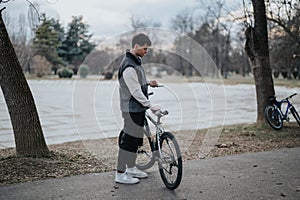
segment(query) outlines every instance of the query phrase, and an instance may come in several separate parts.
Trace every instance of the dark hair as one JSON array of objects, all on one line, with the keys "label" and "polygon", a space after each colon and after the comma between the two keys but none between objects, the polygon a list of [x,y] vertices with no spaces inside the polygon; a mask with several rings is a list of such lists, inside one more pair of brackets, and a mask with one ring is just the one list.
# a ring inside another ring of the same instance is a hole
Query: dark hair
[{"label": "dark hair", "polygon": [[137,44],[141,46],[145,45],[146,43],[148,46],[152,46],[150,45],[152,44],[148,36],[142,33],[135,35],[132,39],[132,48]]}]

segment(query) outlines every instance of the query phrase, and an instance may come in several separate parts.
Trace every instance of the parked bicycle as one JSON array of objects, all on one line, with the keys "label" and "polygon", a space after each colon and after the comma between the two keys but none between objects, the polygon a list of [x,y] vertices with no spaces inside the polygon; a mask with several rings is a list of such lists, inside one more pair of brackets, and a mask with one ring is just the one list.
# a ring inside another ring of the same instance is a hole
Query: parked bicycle
[{"label": "parked bicycle", "polygon": [[[270,126],[276,130],[280,130],[281,129],[283,125],[283,121],[289,121],[289,113],[292,113],[293,116],[296,120],[300,127],[300,119],[299,115],[294,106],[290,103],[289,99],[290,99],[296,95],[298,94],[296,92],[288,97],[285,98],[279,101],[276,100],[276,96],[275,95],[271,96],[269,100],[270,104],[265,107],[265,115],[266,119]],[[283,103],[285,103],[287,104],[285,112],[282,112],[281,107]]]},{"label": "parked bicycle", "polygon": [[[161,118],[169,114],[168,110],[163,110],[159,109],[155,114],[157,120],[151,117],[151,116],[147,111],[146,113],[144,133],[144,141],[143,145],[138,149],[136,163],[137,168],[143,170],[151,168],[154,164],[156,160],[157,161],[161,178],[168,189],[174,190],[179,186],[182,178],[182,160],[180,148],[176,139],[173,134],[164,130],[161,120]],[[152,123],[156,129],[155,134],[151,134],[150,126],[148,122],[149,121]]]}]

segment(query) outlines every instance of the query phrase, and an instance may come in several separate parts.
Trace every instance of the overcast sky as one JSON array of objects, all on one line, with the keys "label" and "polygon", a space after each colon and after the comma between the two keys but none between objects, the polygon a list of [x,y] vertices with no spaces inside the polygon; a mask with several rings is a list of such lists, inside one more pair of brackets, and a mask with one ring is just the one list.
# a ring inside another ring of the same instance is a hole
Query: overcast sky
[{"label": "overcast sky", "polygon": [[[120,34],[131,30],[131,24],[130,19],[133,15],[135,18],[141,18],[141,20],[149,20],[161,23],[162,27],[166,28],[170,28],[170,20],[176,16],[179,13],[186,9],[199,8],[203,7],[199,0],[103,0],[87,0],[83,1],[67,0],[38,0],[34,1],[30,1],[39,3],[39,11],[47,13],[47,17],[53,17],[60,20],[64,27],[71,21],[71,17],[82,15],[84,19],[90,26],[90,31],[97,37],[108,37]],[[11,18],[17,18],[21,12],[27,14],[29,3],[25,0],[13,0],[5,5],[7,7],[6,11]],[[231,4],[238,0],[225,0]],[[214,1],[207,1],[211,3]]]}]

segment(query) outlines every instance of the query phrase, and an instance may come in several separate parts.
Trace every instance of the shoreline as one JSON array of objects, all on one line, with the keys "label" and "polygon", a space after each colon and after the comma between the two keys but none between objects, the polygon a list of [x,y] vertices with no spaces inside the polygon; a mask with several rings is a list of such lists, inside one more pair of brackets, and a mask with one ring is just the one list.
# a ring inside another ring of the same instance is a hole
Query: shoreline
[{"label": "shoreline", "polygon": [[[154,76],[148,75],[148,79],[154,79],[160,82],[172,83],[176,83],[199,82],[203,82],[219,84],[230,85],[245,84],[249,84],[253,85],[255,84],[254,79],[254,77],[250,76],[245,76],[245,77],[238,75],[233,74],[235,75],[231,75],[227,78],[226,79],[221,77],[219,78],[204,77],[196,76],[189,77],[174,75],[169,75],[162,78],[159,78]],[[108,80],[99,75],[90,75],[86,78],[80,78],[79,76],[75,76],[71,79],[67,78],[60,78],[54,75],[50,75],[52,76],[46,76],[42,78],[33,77],[29,76],[26,77],[27,80],[70,80],[74,81],[76,80],[99,81],[117,81],[116,77]],[[273,76],[274,86],[284,86],[290,88],[295,88],[300,87],[300,81],[297,79],[292,79],[274,78]]]}]

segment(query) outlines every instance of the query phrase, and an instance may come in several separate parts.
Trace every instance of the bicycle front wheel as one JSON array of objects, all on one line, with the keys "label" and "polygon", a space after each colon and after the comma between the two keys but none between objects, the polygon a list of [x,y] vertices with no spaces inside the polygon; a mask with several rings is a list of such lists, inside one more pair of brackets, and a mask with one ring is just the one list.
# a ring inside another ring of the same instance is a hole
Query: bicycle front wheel
[{"label": "bicycle front wheel", "polygon": [[137,150],[136,167],[141,170],[145,170],[150,168],[154,165],[155,161],[154,156],[154,142],[150,139],[152,138],[148,137],[144,136],[143,142],[143,146],[139,147],[138,152]]},{"label": "bicycle front wheel", "polygon": [[278,110],[273,106],[271,105],[267,105],[265,109],[265,115],[266,119],[270,126],[276,130],[280,130],[281,129],[283,125],[283,121],[280,115]]},{"label": "bicycle front wheel", "polygon": [[296,120],[299,126],[300,126],[300,119],[299,115],[294,106],[292,106],[290,110],[292,114]]},{"label": "bicycle front wheel", "polygon": [[167,188],[172,190],[176,189],[179,185],[181,181],[182,177],[182,159],[180,149],[177,141],[173,134],[168,132],[166,132],[162,134],[160,144],[161,152],[159,164],[159,171],[162,179]]}]

